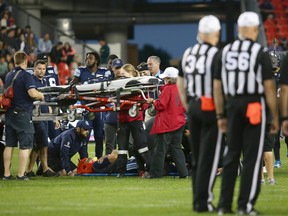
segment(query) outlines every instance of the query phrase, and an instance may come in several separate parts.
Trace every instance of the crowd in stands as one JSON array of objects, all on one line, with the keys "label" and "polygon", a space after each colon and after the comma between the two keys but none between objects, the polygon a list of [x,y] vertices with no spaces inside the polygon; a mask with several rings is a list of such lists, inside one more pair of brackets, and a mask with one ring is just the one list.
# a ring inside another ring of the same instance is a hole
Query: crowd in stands
[{"label": "crowd in stands", "polygon": [[12,58],[16,51],[22,51],[27,53],[29,62],[28,67],[32,67],[38,53],[48,53],[50,57],[50,64],[55,67],[58,71],[60,79],[60,84],[63,85],[68,84],[70,75],[70,71],[73,67],[75,70],[75,63],[77,67],[82,63],[78,62],[74,62],[76,51],[68,41],[64,43],[60,42],[53,43],[50,37],[49,33],[44,33],[43,37],[40,37],[34,33],[30,25],[26,25],[25,27],[16,26],[15,21],[11,14],[9,7],[6,7],[0,0],[0,9],[1,7],[0,16],[1,29],[0,36],[0,89],[3,89],[3,84],[5,76],[8,72],[12,70],[13,66],[13,58]]},{"label": "crowd in stands", "polygon": [[288,2],[287,0],[281,1],[283,0],[259,0],[259,6],[263,22],[268,47],[272,47],[274,38],[276,38],[278,42],[277,45],[277,50],[281,52],[286,50],[288,49],[287,45],[288,31]]}]

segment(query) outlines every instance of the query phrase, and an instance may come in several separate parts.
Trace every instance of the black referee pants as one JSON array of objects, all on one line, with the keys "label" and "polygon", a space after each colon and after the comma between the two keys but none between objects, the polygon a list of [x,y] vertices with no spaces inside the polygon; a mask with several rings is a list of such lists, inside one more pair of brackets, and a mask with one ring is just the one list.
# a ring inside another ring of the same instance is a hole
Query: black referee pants
[{"label": "black referee pants", "polygon": [[[237,177],[238,165],[241,154],[243,154],[243,168],[241,176],[240,187],[238,199],[238,209],[246,210],[247,212],[251,211],[260,191],[260,175],[263,151],[264,140],[266,121],[266,108],[264,100],[264,97],[258,96],[240,96],[238,97],[230,98],[227,103],[227,118],[228,122],[227,139],[228,152],[224,157],[223,166],[224,164],[221,189],[221,195],[219,204],[219,208],[231,209],[236,178]],[[248,103],[259,102],[261,105],[261,123],[254,125],[252,125],[246,115]]]},{"label": "black referee pants", "polygon": [[189,119],[188,123],[191,134],[191,138],[192,150],[191,148],[192,156],[192,179],[193,201],[193,207],[194,211],[200,212],[207,211],[212,211],[213,207],[211,203],[213,198],[212,188],[213,188],[219,161],[221,149],[222,134],[218,132],[217,123],[216,118],[215,111],[201,111],[201,100],[194,101],[192,99],[189,103],[189,109],[188,115]]}]

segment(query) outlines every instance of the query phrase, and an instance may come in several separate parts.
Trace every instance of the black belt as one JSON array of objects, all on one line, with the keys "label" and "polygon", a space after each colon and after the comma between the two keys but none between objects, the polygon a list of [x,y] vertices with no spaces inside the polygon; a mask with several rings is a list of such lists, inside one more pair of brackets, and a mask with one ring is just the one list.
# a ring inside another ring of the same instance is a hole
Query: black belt
[{"label": "black belt", "polygon": [[200,99],[200,98],[196,96],[194,97],[188,97],[188,101],[199,101]]}]

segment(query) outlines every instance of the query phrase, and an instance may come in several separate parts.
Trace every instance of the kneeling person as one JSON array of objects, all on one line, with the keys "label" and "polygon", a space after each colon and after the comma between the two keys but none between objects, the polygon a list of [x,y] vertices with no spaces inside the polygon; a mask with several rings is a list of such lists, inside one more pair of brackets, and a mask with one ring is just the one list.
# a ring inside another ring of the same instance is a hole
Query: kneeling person
[{"label": "kneeling person", "polygon": [[62,176],[68,175],[73,177],[76,173],[77,167],[70,159],[78,152],[81,158],[79,159],[88,158],[87,143],[87,138],[89,134],[90,127],[88,121],[81,120],[76,123],[76,128],[72,128],[62,133],[51,141],[48,146],[48,166],[56,172],[58,172]]}]

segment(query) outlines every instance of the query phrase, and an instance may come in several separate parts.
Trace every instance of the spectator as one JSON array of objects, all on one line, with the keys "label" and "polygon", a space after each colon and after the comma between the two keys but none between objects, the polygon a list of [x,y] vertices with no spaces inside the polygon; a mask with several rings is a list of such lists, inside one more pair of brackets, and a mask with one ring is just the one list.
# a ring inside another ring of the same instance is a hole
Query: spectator
[{"label": "spectator", "polygon": [[270,14],[274,14],[274,7],[272,3],[271,4],[271,0],[265,0],[259,5],[261,16],[262,14],[262,19],[264,23],[265,21]]},{"label": "spectator", "polygon": [[36,54],[37,52],[37,44],[34,38],[34,34],[33,32],[29,32],[26,38],[25,42],[26,46],[25,47],[26,53],[28,53],[28,54],[33,52],[34,53]]},{"label": "spectator", "polygon": [[36,56],[34,52],[30,52],[32,53],[28,53],[28,65],[29,69],[31,67],[33,67],[34,63],[36,60]]},{"label": "spectator", "polygon": [[65,42],[63,47],[62,50],[62,59],[63,57],[62,61],[65,61],[68,66],[70,65],[70,64],[73,60],[76,53],[76,50],[69,44],[71,43]]},{"label": "spectator", "polygon": [[33,33],[33,38],[36,44],[38,44],[38,37],[33,32],[30,25],[26,25],[24,29],[24,35],[26,40],[31,32],[32,33]]},{"label": "spectator", "polygon": [[1,27],[0,37],[0,41],[4,41],[7,36],[7,27],[3,26],[4,27]]},{"label": "spectator", "polygon": [[27,55],[22,52],[16,52],[14,56],[15,69],[9,73],[6,77],[5,83],[5,87],[9,86],[14,76],[17,72],[19,73],[17,77],[14,82],[13,86],[15,94],[12,102],[12,106],[5,115],[6,144],[4,152],[4,168],[5,170],[3,180],[10,180],[14,179],[12,175],[10,170],[11,166],[12,156],[14,147],[17,147],[19,141],[19,160],[18,173],[16,179],[19,180],[29,180],[29,178],[24,174],[27,162],[29,157],[29,153],[33,146],[33,138],[34,130],[32,121],[31,116],[32,118],[33,100],[44,100],[44,95],[36,90],[34,81],[31,75],[25,71],[27,67]]},{"label": "spectator", "polygon": [[51,62],[56,64],[57,66],[61,60],[62,54],[63,43],[62,42],[58,42],[57,44],[52,47],[50,54]]},{"label": "spectator", "polygon": [[91,128],[87,121],[82,120],[77,122],[76,128],[72,128],[67,130],[63,132],[50,142],[48,146],[48,166],[57,173],[58,171],[61,176],[67,176],[65,175],[74,176],[77,170],[77,166],[70,159],[78,152],[81,158],[79,159],[88,158],[87,143],[87,139],[89,135],[89,131]]},{"label": "spectator", "polygon": [[164,163],[166,154],[168,150],[170,150],[177,169],[179,174],[180,178],[186,178],[188,175],[188,171],[186,165],[185,157],[184,153],[181,148],[183,131],[186,123],[184,106],[182,106],[176,83],[178,75],[178,70],[173,67],[169,67],[165,69],[164,73],[160,74],[159,78],[164,79],[165,86],[158,100],[154,100],[153,98],[148,98],[147,101],[148,104],[154,104],[156,111],[157,109],[156,117],[150,134],[156,134],[155,144],[156,148],[155,154],[153,155],[149,174],[145,173],[145,178],[158,178],[163,176]]},{"label": "spectator", "polygon": [[17,44],[15,36],[15,29],[9,29],[7,32],[7,37],[4,38],[4,43],[7,45],[7,49],[12,56],[16,51],[17,49]]},{"label": "spectator", "polygon": [[6,7],[6,5],[5,1],[1,0],[0,1],[0,14],[2,14],[2,11],[3,13]]},{"label": "spectator", "polygon": [[22,51],[25,52],[26,50],[26,45],[24,33],[22,33],[18,36],[20,37],[17,37],[16,41],[17,45],[17,49],[18,51]]},{"label": "spectator", "polygon": [[3,41],[0,40],[0,56],[5,56],[6,58],[6,56],[9,52],[7,49],[7,45],[5,45]]},{"label": "spectator", "polygon": [[100,66],[106,67],[107,65],[107,61],[110,54],[110,49],[105,39],[103,38],[102,37],[99,41],[99,43],[101,46],[99,54],[100,52]]},{"label": "spectator", "polygon": [[40,38],[38,42],[38,52],[41,52],[50,53],[53,46],[51,40],[50,41],[50,37],[49,33],[47,33],[42,37],[44,38]]},{"label": "spectator", "polygon": [[3,16],[0,22],[1,23],[1,27],[8,27],[9,12],[8,11],[4,11]]},{"label": "spectator", "polygon": [[1,54],[0,59],[0,78],[3,83],[4,83],[6,75],[7,75],[8,71],[8,65],[5,59],[5,56],[2,56]]}]

